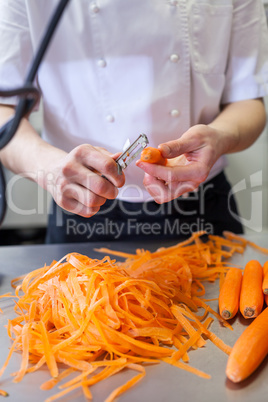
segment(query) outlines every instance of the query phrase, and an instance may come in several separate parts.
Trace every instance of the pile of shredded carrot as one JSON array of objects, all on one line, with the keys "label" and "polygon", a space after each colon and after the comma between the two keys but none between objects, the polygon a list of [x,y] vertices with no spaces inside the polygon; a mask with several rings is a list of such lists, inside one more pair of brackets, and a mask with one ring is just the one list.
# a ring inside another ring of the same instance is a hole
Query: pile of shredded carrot
[{"label": "pile of shredded carrot", "polygon": [[228,269],[227,259],[237,252],[242,253],[247,245],[247,241],[228,232],[224,237],[206,236],[206,241],[202,239],[203,232],[198,232],[186,241],[170,247],[151,252],[147,250],[137,250],[136,254],[129,254],[103,249],[97,251],[126,258],[123,262],[117,262],[106,256],[100,260],[76,253],[70,253],[58,261],[38,269],[11,282],[15,289],[15,295],[7,294],[0,297],[14,297],[16,317],[8,322],[8,334],[13,342],[5,363],[0,372],[2,376],[14,351],[21,351],[22,357],[20,368],[14,375],[14,382],[20,382],[26,373],[32,373],[46,364],[53,378],[40,386],[44,390],[50,389],[61,382],[64,378],[69,377],[67,381],[59,386],[60,390],[45,401],[50,402],[78,388],[82,389],[87,399],[92,399],[91,386],[127,368],[137,372],[133,378],[115,390],[107,397],[106,402],[112,401],[140,380],[145,376],[145,365],[162,361],[206,378],[211,376],[189,365],[189,350],[204,347],[208,339],[226,353],[230,354],[231,348],[208,329],[215,315],[226,326],[233,328],[210,308],[203,298],[205,290],[202,282],[220,280]]}]

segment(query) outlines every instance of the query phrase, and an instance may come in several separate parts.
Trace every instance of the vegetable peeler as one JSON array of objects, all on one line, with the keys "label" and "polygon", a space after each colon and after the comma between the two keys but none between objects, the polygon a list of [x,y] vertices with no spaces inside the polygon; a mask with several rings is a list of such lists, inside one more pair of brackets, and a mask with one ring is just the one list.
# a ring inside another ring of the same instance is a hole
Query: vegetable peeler
[{"label": "vegetable peeler", "polygon": [[116,159],[116,161],[118,165],[118,173],[120,174],[122,173],[122,169],[125,169],[141,152],[148,144],[149,142],[147,137],[145,134],[141,134],[121,155]]}]

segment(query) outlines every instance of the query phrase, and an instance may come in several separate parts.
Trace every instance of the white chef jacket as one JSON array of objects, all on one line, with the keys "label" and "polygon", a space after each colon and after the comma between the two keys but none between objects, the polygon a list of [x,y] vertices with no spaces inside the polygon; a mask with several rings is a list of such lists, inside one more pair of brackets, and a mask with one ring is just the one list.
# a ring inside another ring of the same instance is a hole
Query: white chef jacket
[{"label": "white chef jacket", "polygon": [[[221,104],[268,95],[268,39],[265,14],[261,0],[72,0],[65,11],[38,73],[37,82],[42,94],[44,109],[44,121],[43,138],[50,143],[67,151],[82,143],[89,143],[95,146],[102,146],[112,152],[121,151],[127,139],[134,141],[140,133],[146,133],[151,146],[180,137],[190,126],[200,123],[209,124],[219,112]],[[0,5],[0,88],[11,88],[22,84],[31,61],[58,0],[1,0]],[[126,185],[120,190],[119,199],[136,202],[152,199],[142,186],[143,172],[133,163],[126,170]],[[209,179],[222,170],[226,162],[222,156],[212,168]],[[2,103],[16,103],[15,99],[0,99]]]}]

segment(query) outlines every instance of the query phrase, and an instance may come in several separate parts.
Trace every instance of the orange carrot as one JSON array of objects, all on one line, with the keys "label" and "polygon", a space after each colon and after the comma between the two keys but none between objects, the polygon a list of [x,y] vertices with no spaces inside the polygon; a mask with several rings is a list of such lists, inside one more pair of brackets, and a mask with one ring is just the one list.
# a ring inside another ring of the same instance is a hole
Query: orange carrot
[{"label": "orange carrot", "polygon": [[226,374],[230,380],[237,383],[245,379],[251,375],[261,363],[268,353],[268,344],[267,340],[268,336],[268,308],[266,308],[258,317],[253,320],[238,339],[233,347],[227,363]]},{"label": "orange carrot", "polygon": [[141,154],[140,159],[141,161],[149,163],[162,165],[166,165],[167,161],[167,159],[163,157],[159,149],[151,147],[147,147],[145,148],[144,148]]},{"label": "orange carrot", "polygon": [[261,264],[256,260],[250,260],[246,265],[244,271],[242,282],[240,297],[240,310],[244,318],[251,318],[255,317],[259,315],[261,311],[263,306],[264,298],[262,290],[263,270]]},{"label": "orange carrot", "polygon": [[264,294],[267,295],[268,295],[268,261],[266,261],[263,266],[263,278],[262,289]]},{"label": "orange carrot", "polygon": [[225,319],[229,319],[233,318],[236,314],[238,310],[239,306],[240,293],[242,280],[242,271],[238,268],[230,268],[227,273],[225,279],[221,288],[220,287],[219,302],[219,311],[221,316]]},{"label": "orange carrot", "polygon": [[0,396],[3,396],[6,397],[10,395],[5,391],[0,389]]}]

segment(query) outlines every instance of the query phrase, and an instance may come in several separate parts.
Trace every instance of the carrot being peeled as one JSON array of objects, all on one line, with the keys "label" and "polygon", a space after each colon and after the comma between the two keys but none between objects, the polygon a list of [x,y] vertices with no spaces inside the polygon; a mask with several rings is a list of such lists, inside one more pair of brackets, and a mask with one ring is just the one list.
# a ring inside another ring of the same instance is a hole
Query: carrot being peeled
[{"label": "carrot being peeled", "polygon": [[167,163],[167,159],[163,157],[159,149],[151,147],[146,147],[142,152],[140,158],[141,161],[153,164],[166,165]]},{"label": "carrot being peeled", "polygon": [[253,373],[261,363],[268,353],[268,344],[267,340],[268,336],[268,308],[266,308],[258,317],[253,320],[238,339],[233,347],[227,362],[226,373],[227,377],[232,381],[236,383],[245,379]]},{"label": "carrot being peeled", "polygon": [[239,304],[240,294],[242,279],[242,271],[238,268],[230,268],[227,273],[219,294],[219,310],[221,317],[225,319],[229,319],[233,318],[236,314],[239,308]]},{"label": "carrot being peeled", "polygon": [[263,270],[261,264],[256,260],[250,260],[246,265],[244,271],[241,288],[240,299],[240,310],[244,318],[253,318],[259,315],[262,310],[264,299],[262,290]]}]

